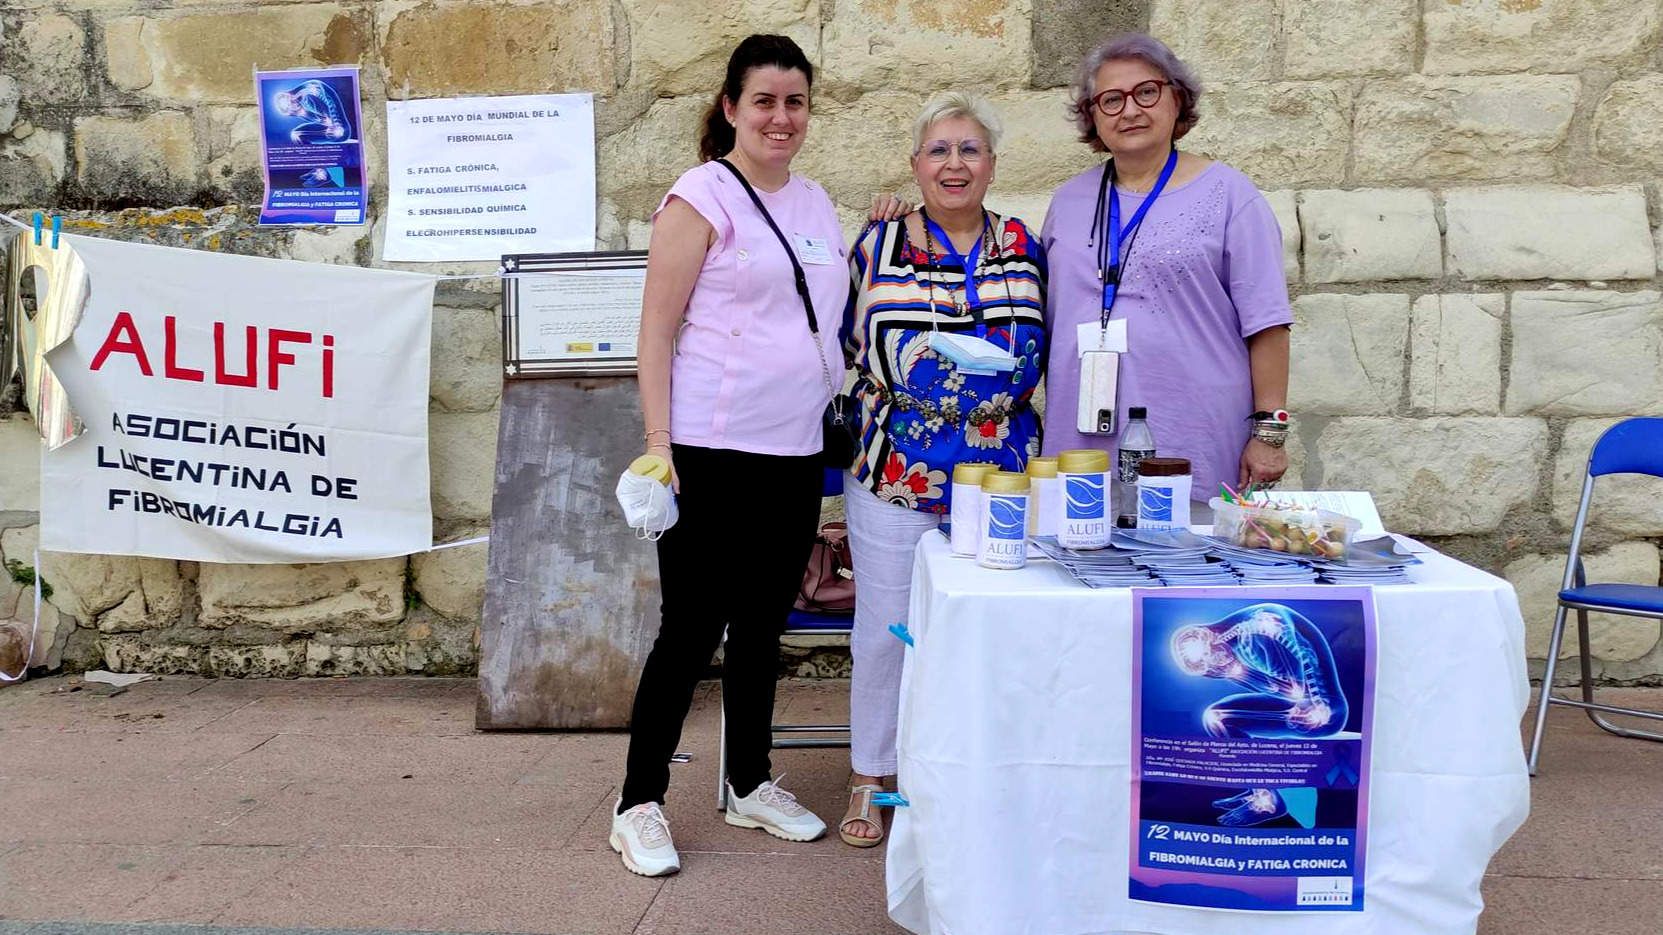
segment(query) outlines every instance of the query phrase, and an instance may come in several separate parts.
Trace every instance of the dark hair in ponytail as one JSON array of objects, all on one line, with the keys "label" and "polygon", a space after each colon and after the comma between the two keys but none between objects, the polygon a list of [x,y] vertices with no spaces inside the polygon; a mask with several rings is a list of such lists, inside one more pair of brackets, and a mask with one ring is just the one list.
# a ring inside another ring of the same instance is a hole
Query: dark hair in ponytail
[{"label": "dark hair in ponytail", "polygon": [[742,40],[730,56],[724,81],[705,117],[704,126],[699,145],[701,162],[707,162],[731,153],[735,145],[735,130],[727,121],[723,106],[724,99],[737,105],[741,98],[744,79],[751,70],[759,67],[774,66],[784,70],[798,70],[804,74],[812,89],[813,67],[799,46],[789,36],[754,34]]}]

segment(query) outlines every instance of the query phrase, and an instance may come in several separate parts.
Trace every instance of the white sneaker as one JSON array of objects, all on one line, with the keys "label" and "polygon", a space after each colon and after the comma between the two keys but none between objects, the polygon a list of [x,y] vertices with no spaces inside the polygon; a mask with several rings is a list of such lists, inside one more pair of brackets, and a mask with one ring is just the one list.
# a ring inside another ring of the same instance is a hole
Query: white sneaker
[{"label": "white sneaker", "polygon": [[656,802],[648,802],[633,807],[619,814],[615,805],[609,844],[621,857],[623,863],[631,872],[648,877],[667,875],[679,871],[679,856],[672,843],[667,820]]},{"label": "white sneaker", "polygon": [[737,797],[730,783],[728,787],[729,798],[725,819],[728,824],[744,828],[760,828],[769,834],[787,841],[804,842],[815,840],[826,833],[826,825],[822,820],[797,802],[794,796],[771,780],[761,784],[747,797]]}]

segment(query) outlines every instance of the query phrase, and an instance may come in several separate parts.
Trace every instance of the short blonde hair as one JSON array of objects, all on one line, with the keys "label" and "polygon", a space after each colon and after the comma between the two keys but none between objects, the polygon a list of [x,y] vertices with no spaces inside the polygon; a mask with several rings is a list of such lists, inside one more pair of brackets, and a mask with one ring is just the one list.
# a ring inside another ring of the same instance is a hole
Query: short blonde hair
[{"label": "short blonde hair", "polygon": [[924,135],[932,125],[941,120],[963,117],[976,121],[987,134],[987,142],[992,150],[997,151],[1003,131],[1003,124],[997,112],[987,100],[981,96],[959,91],[945,91],[937,94],[928,101],[915,119],[913,126],[914,154],[920,150],[924,141]]}]

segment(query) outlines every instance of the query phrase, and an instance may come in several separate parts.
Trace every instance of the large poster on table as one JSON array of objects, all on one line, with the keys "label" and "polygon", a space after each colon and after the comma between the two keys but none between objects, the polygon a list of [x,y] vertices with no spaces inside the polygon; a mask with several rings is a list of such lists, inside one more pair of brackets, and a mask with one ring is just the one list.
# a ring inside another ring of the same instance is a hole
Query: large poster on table
[{"label": "large poster on table", "polygon": [[1208,909],[1300,912],[1363,910],[1375,645],[1374,599],[1368,589],[1309,587],[1135,590],[1130,899]]},{"label": "large poster on table", "polygon": [[77,281],[56,284],[49,295],[72,306],[48,310],[61,324],[55,344],[44,349],[44,361],[62,387],[63,431],[50,438],[42,460],[41,543],[43,549],[222,562],[311,562],[396,556],[426,550],[432,543],[427,434],[429,347],[433,277],[417,274],[256,258],[67,236],[59,251],[73,251],[74,263],[51,263],[64,254],[26,243],[14,243],[13,271],[42,268]]},{"label": "large poster on table", "polygon": [[258,223],[265,225],[360,225],[366,222],[367,189],[363,161],[363,129],[359,109],[359,69],[355,66],[256,73],[255,79],[266,190]]}]

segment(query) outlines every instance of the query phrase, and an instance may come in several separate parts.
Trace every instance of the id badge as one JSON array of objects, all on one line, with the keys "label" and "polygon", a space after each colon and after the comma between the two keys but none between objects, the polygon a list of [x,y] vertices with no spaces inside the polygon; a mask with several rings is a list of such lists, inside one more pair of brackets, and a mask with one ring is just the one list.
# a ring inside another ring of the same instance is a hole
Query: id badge
[{"label": "id badge", "polygon": [[820,237],[810,237],[800,234],[793,234],[794,247],[801,263],[809,265],[832,265],[835,261],[830,241],[826,238]]},{"label": "id badge", "polygon": [[1077,432],[1086,435],[1112,435],[1117,431],[1116,416],[1116,403],[1119,353],[1105,350],[1085,350],[1080,356],[1077,414]]}]

